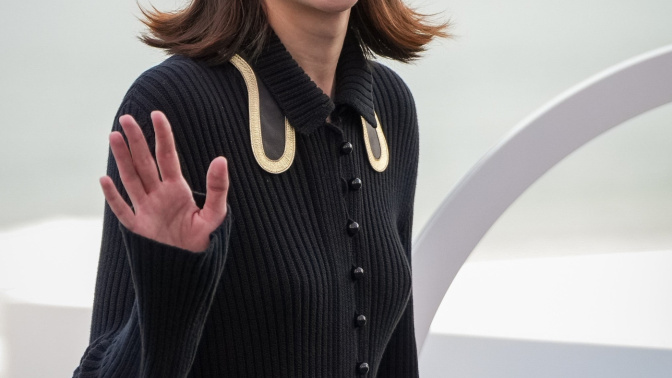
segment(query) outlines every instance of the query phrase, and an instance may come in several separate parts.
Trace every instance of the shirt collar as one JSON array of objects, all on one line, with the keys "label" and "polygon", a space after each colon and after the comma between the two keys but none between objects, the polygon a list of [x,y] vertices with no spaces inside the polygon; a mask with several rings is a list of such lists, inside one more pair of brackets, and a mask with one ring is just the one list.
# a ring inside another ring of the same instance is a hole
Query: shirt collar
[{"label": "shirt collar", "polygon": [[333,101],[316,85],[292,57],[275,33],[271,31],[270,37],[260,56],[254,61],[250,63],[289,121],[296,131],[305,134],[310,134],[323,125],[326,119],[339,104],[348,105],[374,127],[377,126],[374,110],[373,93],[373,81],[371,68],[356,38],[350,30],[346,36],[336,71],[335,96]]}]

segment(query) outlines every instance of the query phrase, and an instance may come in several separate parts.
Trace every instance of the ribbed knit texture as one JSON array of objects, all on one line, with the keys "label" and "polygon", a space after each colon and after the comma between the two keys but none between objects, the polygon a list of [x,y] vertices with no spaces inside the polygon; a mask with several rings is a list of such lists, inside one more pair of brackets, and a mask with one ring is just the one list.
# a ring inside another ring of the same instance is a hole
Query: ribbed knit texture
[{"label": "ribbed knit texture", "polygon": [[[418,128],[414,103],[406,84],[393,72],[381,64],[365,60],[359,47],[348,37],[337,70],[335,102],[318,89],[274,36],[261,57],[251,64],[296,130],[296,154],[291,168],[280,174],[267,173],[255,161],[250,142],[247,94],[243,78],[230,63],[213,66],[181,56],[173,56],[142,74],[129,89],[114,120],[113,130],[122,130],[116,119],[122,114],[132,114],[140,123],[153,151],[154,139],[149,113],[161,109],[171,122],[183,172],[198,202],[203,203],[207,170],[214,157],[225,156],[228,160],[230,183],[227,218],[212,235],[207,252],[193,253],[147,239],[124,228],[105,204],[104,226],[89,346],[74,374],[78,377],[361,377],[358,368],[363,361],[371,367],[366,377],[410,378],[419,376],[413,322],[411,283],[411,233],[418,158]],[[367,160],[360,115],[375,125],[374,110],[378,114],[390,151],[390,163],[384,172],[375,172]],[[107,171],[126,199],[114,158],[110,154]],[[346,229],[350,219],[360,223],[360,232],[351,237]],[[347,182],[357,176],[364,183],[358,191],[350,189]],[[351,154],[341,154],[340,147],[346,141],[354,145]],[[364,276],[356,281],[351,273],[354,267],[364,268]],[[366,315],[366,325],[357,327],[356,316]],[[331,114],[331,124],[324,121]]]}]

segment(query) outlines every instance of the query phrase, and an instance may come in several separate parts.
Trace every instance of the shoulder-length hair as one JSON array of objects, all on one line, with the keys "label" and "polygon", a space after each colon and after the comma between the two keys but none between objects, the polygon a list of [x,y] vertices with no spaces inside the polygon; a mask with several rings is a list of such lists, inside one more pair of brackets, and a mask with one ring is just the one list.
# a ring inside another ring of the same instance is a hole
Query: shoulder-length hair
[{"label": "shoulder-length hair", "polygon": [[[153,7],[149,10],[140,7],[144,18],[140,20],[150,29],[140,36],[141,41],[151,46],[163,49],[172,54],[179,54],[206,61],[211,64],[220,64],[226,62],[235,54],[241,52],[252,58],[256,57],[262,50],[271,30],[262,7],[262,0],[192,0],[187,7],[175,12],[162,12]],[[418,12],[404,4],[402,0],[359,0],[351,11],[349,26],[355,33],[363,49],[369,56],[373,54],[404,62],[408,62],[417,58],[426,49],[426,45],[435,37],[453,37],[445,31],[449,26],[448,22],[433,24],[428,21],[428,16]]]}]

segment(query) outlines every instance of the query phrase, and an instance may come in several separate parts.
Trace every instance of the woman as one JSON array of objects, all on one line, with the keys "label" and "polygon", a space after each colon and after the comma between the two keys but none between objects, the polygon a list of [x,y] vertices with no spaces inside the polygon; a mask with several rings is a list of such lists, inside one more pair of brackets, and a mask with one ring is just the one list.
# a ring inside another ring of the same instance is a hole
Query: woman
[{"label": "woman", "polygon": [[411,289],[411,232],[418,157],[418,129],[414,103],[406,84],[390,69],[365,57],[371,52],[402,61],[413,59],[434,36],[445,36],[445,24],[432,26],[398,0],[194,0],[188,8],[176,13],[144,12],[151,32],[143,41],[173,53],[169,59],[143,73],[132,85],[121,104],[110,138],[112,153],[101,185],[107,201],[90,340],[75,377],[350,377],[417,377],[418,373]]}]

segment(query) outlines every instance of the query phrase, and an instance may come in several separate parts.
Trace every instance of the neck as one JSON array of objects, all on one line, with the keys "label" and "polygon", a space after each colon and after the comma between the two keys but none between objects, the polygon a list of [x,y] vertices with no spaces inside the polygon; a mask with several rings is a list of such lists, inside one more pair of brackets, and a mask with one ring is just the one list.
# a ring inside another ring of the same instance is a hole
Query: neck
[{"label": "neck", "polygon": [[350,13],[350,9],[334,12],[325,12],[308,7],[297,2],[283,1],[264,1],[268,22],[281,41],[293,58],[319,88],[332,99],[335,91],[335,79],[336,69],[345,38]]}]

